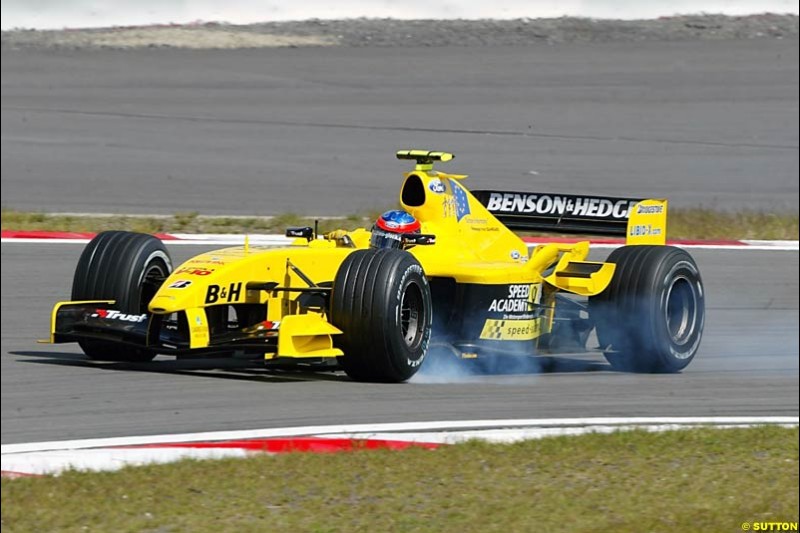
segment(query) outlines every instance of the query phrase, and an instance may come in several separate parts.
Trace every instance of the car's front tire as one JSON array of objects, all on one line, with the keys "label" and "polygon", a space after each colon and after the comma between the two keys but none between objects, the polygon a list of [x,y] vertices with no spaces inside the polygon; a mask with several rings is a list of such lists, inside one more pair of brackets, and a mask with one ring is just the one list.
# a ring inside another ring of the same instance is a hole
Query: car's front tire
[{"label": "car's front tire", "polygon": [[668,246],[624,246],[613,251],[606,261],[617,264],[611,283],[604,292],[590,299],[590,317],[595,323],[598,340],[606,358],[615,370],[638,372],[678,372],[687,366],[695,356],[699,347],[704,325],[705,293],[699,270],[694,260],[684,249]]},{"label": "car's front tire", "polygon": [[355,251],[347,257],[338,270],[333,286],[330,308],[330,321],[344,333],[334,337],[335,344],[345,352],[339,359],[340,365],[350,377],[358,381],[403,382],[412,377],[420,367],[425,357],[431,333],[432,311],[430,288],[421,266],[413,256],[406,251],[391,249]]},{"label": "car's front tire", "polygon": [[[75,271],[72,288],[72,300],[115,300],[114,309],[127,314],[141,314],[146,312],[148,304],[162,283],[173,269],[169,254],[162,241],[151,235],[121,231],[106,231],[99,234],[87,245],[82,253]],[[90,359],[112,361],[149,361],[156,355],[153,351],[142,348],[95,340],[85,340],[78,343]]]}]

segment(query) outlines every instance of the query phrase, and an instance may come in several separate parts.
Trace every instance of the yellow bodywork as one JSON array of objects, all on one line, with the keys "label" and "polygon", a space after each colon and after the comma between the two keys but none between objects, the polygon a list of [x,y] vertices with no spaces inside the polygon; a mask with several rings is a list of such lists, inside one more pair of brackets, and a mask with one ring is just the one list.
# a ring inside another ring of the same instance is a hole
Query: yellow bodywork
[{"label": "yellow bodywork", "polygon": [[[400,159],[417,159],[416,169],[406,174],[399,200],[400,205],[420,221],[422,233],[435,235],[435,244],[413,246],[407,250],[421,263],[427,279],[452,279],[458,284],[524,287],[524,298],[532,306],[548,308],[542,315],[513,321],[491,318],[484,320],[477,339],[531,341],[551,330],[555,292],[564,291],[584,296],[598,295],[608,286],[614,273],[615,264],[588,262],[589,246],[588,240],[572,244],[543,244],[530,250],[525,242],[490,213],[461,183],[467,177],[433,170],[433,161],[449,161],[453,154],[410,150],[397,153]],[[213,251],[193,257],[174,270],[149,303],[148,310],[155,315],[184,314],[189,328],[190,348],[207,348],[212,337],[208,313],[211,307],[249,304],[266,305],[266,321],[280,325],[276,352],[265,352],[265,358],[337,357],[344,354],[334,346],[333,336],[343,333],[330,323],[323,307],[301,305],[302,290],[310,288],[309,282],[330,284],[343,260],[356,249],[368,247],[370,234],[367,228],[348,232],[341,230],[307,240],[301,237],[286,247],[255,246],[244,240],[243,245]],[[626,237],[626,244],[665,244],[667,200],[645,200],[631,207]],[[51,334],[55,328],[55,318],[59,308],[70,302],[60,302],[53,311]]]},{"label": "yellow bodywork", "polygon": [[[222,249],[196,256],[178,267],[164,283],[150,303],[148,310],[155,314],[186,313],[190,331],[190,348],[203,348],[209,346],[210,336],[206,308],[217,305],[260,304],[267,307],[266,320],[280,324],[277,353],[265,352],[265,358],[286,357],[334,357],[342,355],[342,351],[333,347],[332,336],[342,332],[329,323],[323,309],[304,309],[298,303],[298,293],[283,289],[306,289],[310,287],[297,273],[297,269],[314,281],[320,282],[332,280],[339,265],[354,248],[339,247],[334,240],[301,240],[292,246],[280,248],[252,245]],[[266,290],[256,287],[272,282],[282,290]]]},{"label": "yellow bodywork", "polygon": [[640,202],[632,207],[629,216],[626,234],[626,245],[664,245],[666,241],[667,209],[669,202],[665,199],[648,199]]},{"label": "yellow bodywork", "polygon": [[281,330],[278,340],[278,354],[283,357],[327,357],[344,355],[341,350],[333,347],[331,335],[341,334],[343,332],[332,325],[321,316],[317,314],[307,314],[303,315],[286,315],[281,322]]},{"label": "yellow bodywork", "polygon": [[[589,253],[588,240],[572,244],[548,244],[535,247],[529,255],[527,244],[517,235],[500,222],[459,183],[467,177],[431,171],[415,171],[407,174],[406,180],[420,181],[427,195],[421,205],[411,205],[400,195],[401,206],[422,222],[422,232],[436,235],[436,242],[434,246],[415,247],[410,251],[418,258],[428,277],[449,277],[460,283],[483,284],[487,285],[517,283],[537,284],[545,282],[564,290],[587,296],[600,293],[609,284],[615,265],[607,264],[590,278],[591,283],[555,284],[555,274],[566,269],[569,262],[584,262]],[[552,274],[545,278],[542,273],[556,262],[556,267]],[[462,205],[466,199],[467,208]]]}]

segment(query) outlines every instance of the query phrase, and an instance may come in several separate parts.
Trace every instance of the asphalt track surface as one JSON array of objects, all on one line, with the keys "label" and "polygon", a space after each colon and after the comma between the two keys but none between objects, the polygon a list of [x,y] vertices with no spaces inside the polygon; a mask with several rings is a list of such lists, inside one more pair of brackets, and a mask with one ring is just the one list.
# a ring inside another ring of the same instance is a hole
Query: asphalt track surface
[{"label": "asphalt track surface", "polygon": [[[24,210],[170,213],[195,210],[205,214],[349,213],[393,205],[406,164],[392,160],[394,149],[411,146],[453,150],[458,158],[447,169],[471,174],[469,187],[632,196],[667,196],[674,204],[798,211],[798,40],[785,40],[455,48],[333,48],[202,52],[174,50],[110,51],[3,51],[0,138],[3,206]],[[551,372],[459,377],[433,376],[400,385],[359,384],[338,375],[277,374],[246,367],[243,361],[183,361],[161,358],[150,364],[89,363],[74,345],[38,346],[34,339],[45,337],[52,302],[67,298],[80,245],[2,244],[2,443],[341,423],[594,416],[798,415],[798,252],[695,251],[708,288],[708,323],[700,355],[682,375],[634,375],[611,372],[601,358],[567,358]],[[177,261],[201,250],[196,246],[173,247]]]},{"label": "asphalt track surface", "polygon": [[277,214],[289,212],[335,215],[378,210],[394,204],[405,163],[393,161],[394,149],[409,147],[444,149],[458,154],[448,170],[471,174],[470,187],[671,198],[673,205],[798,211],[798,39],[773,40],[570,44],[515,47],[361,48],[348,47],[219,51],[145,50],[2,51],[2,206],[24,210],[167,213],[198,211],[205,214]]},{"label": "asphalt track surface", "polygon": [[[672,375],[640,375],[612,372],[601,356],[562,358],[547,372],[524,371],[465,376],[447,374],[427,375],[406,384],[358,384],[339,374],[275,373],[239,360],[179,361],[162,356],[147,364],[105,363],[86,361],[76,345],[40,345],[34,340],[46,337],[50,308],[57,299],[68,299],[73,270],[82,249],[80,244],[36,245],[2,243],[2,443],[331,424],[456,420],[608,416],[696,416],[777,415],[798,416],[798,255],[796,251],[693,250],[707,288],[707,324],[700,353],[684,373]],[[170,246],[174,261],[181,261],[209,247]]]}]

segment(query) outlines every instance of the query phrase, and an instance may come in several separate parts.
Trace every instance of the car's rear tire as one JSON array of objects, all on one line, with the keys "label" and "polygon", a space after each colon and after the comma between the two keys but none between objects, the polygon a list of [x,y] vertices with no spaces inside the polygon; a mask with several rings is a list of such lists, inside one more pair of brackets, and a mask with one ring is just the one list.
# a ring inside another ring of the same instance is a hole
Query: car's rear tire
[{"label": "car's rear tire", "polygon": [[[147,312],[147,305],[172,269],[171,259],[162,241],[151,235],[121,231],[106,231],[99,234],[87,245],[82,253],[75,271],[72,288],[72,300],[115,300],[114,309],[127,314],[141,314]],[[78,343],[90,359],[112,361],[148,361],[155,357],[155,352],[142,348],[95,340],[85,340]]]},{"label": "car's rear tire", "polygon": [[358,381],[403,382],[412,377],[420,367],[425,357],[431,333],[432,311],[430,288],[421,266],[413,256],[405,251],[393,249],[355,251],[347,257],[338,270],[333,286],[330,307],[331,322],[344,332],[334,337],[334,341],[345,353],[338,361],[348,376]]},{"label": "car's rear tire", "polygon": [[690,363],[698,350],[704,325],[704,288],[698,267],[692,257],[684,250],[669,246],[624,246],[613,251],[606,261],[617,264],[611,283],[604,292],[589,300],[590,318],[594,320],[598,340],[606,358],[615,370],[638,372],[678,372]]}]

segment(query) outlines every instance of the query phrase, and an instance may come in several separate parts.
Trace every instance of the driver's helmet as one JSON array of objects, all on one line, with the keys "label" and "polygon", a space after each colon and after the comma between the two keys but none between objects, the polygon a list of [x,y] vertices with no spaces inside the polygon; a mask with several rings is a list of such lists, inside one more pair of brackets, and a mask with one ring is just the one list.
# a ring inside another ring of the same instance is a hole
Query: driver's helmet
[{"label": "driver's helmet", "polygon": [[390,210],[381,215],[373,226],[371,231],[370,246],[373,248],[402,248],[402,234],[420,233],[421,224],[417,219],[407,212],[400,210]]}]

